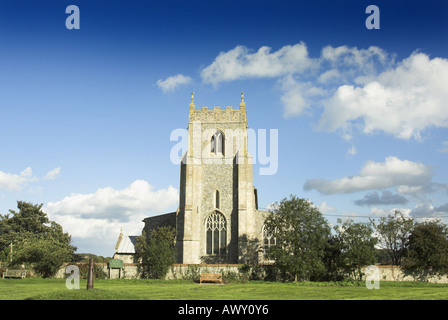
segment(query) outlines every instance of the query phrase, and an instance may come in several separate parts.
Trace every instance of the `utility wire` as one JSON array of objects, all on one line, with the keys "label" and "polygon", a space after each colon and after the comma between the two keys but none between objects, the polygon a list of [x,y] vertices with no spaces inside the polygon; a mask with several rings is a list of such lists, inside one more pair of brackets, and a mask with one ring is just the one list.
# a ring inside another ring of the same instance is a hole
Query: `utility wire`
[{"label": "utility wire", "polygon": [[[356,218],[366,218],[377,219],[382,218],[386,218],[389,216],[370,216],[362,215],[336,214],[322,214],[323,216],[332,217],[337,217]],[[415,219],[434,218],[448,218],[448,216],[446,215],[443,215],[439,216],[414,216],[409,218]],[[267,208],[260,208],[257,210],[265,211],[269,211],[269,209]]]}]

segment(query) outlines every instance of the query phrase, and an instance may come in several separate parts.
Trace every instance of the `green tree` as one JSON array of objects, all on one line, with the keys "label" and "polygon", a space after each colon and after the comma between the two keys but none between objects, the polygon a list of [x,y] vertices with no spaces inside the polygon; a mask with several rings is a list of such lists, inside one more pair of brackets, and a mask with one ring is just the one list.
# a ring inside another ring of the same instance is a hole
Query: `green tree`
[{"label": "green tree", "polygon": [[291,195],[290,199],[283,199],[271,212],[266,221],[266,227],[267,231],[275,236],[276,240],[276,246],[271,247],[268,253],[269,258],[275,260],[275,265],[281,273],[284,279],[305,280],[312,280],[321,277],[325,272],[325,266],[323,259],[331,230],[327,222],[319,211],[309,200],[296,197]]},{"label": "green tree", "polygon": [[324,281],[339,281],[343,280],[346,276],[344,272],[345,266],[343,252],[343,243],[341,238],[337,235],[331,235],[328,240],[327,246],[325,247],[324,252],[323,262],[325,266],[326,272],[322,279]]},{"label": "green tree", "polygon": [[414,220],[411,218],[405,218],[400,211],[396,210],[393,216],[389,215],[387,218],[383,217],[380,220],[378,225],[376,225],[376,229],[380,246],[387,251],[393,265],[401,265],[406,249],[406,245],[409,236],[414,226]]},{"label": "green tree", "polygon": [[444,274],[448,273],[448,227],[440,221],[424,221],[426,222],[417,223],[411,233],[408,240],[408,254],[405,260],[404,267],[410,271],[414,271]]},{"label": "green tree", "polygon": [[144,231],[136,240],[136,251],[137,259],[141,259],[141,263],[143,268],[142,272],[142,276],[146,278],[150,278],[163,279],[166,275],[170,267],[175,261],[174,241],[175,237],[175,230],[170,227],[160,227],[151,231],[148,236]]},{"label": "green tree", "polygon": [[356,279],[361,280],[363,275],[362,271],[362,267],[369,265],[374,264],[376,260],[376,250],[375,246],[377,242],[377,238],[373,237],[374,228],[372,223],[356,223],[350,219],[343,222],[338,218],[338,224],[334,228],[338,235],[342,243],[342,258],[346,267],[347,267]]},{"label": "green tree", "polygon": [[45,239],[43,238],[33,239],[29,238],[16,243],[13,260],[13,264],[27,263],[32,264],[33,269],[41,276],[45,278],[54,276],[64,262],[70,261],[70,260],[73,255],[73,250],[71,247],[57,241],[57,240],[49,238]]},{"label": "green tree", "polygon": [[0,250],[7,252],[9,251],[7,250],[11,243],[20,241],[27,238],[37,237],[45,235],[46,227],[49,222],[49,220],[45,213],[41,211],[42,205],[36,205],[18,200],[17,204],[19,211],[19,213],[9,209],[9,213],[5,215],[0,215]]},{"label": "green tree", "polygon": [[[6,257],[6,260],[16,264],[29,263],[33,265],[37,272],[44,276],[51,276],[64,261],[70,261],[76,248],[71,245],[71,237],[68,233],[64,233],[62,226],[53,221],[49,220],[46,213],[42,211],[43,204],[37,205],[19,200],[17,204],[19,210],[18,212],[11,210],[7,215],[0,215],[0,249]],[[10,247],[11,243],[13,246],[13,252],[11,257]],[[55,264],[59,264],[56,268]]]}]

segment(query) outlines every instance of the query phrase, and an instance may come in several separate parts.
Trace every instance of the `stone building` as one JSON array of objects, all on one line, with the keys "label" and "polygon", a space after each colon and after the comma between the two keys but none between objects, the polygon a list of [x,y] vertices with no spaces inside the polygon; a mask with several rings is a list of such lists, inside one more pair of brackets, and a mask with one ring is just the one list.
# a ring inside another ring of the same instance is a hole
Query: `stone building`
[{"label": "stone building", "polygon": [[160,226],[171,226],[176,229],[176,242],[175,246],[177,263],[188,264],[213,263],[257,263],[263,260],[263,243],[268,243],[267,239],[263,239],[263,226],[267,213],[258,209],[257,191],[253,185],[252,156],[248,153],[247,132],[248,127],[245,102],[243,93],[239,109],[215,107],[211,109],[206,107],[196,110],[192,94],[189,106],[188,139],[188,150],[183,156],[180,168],[180,190],[178,211],[144,219],[146,233]]},{"label": "stone building", "polygon": [[136,262],[135,259],[135,244],[137,236],[133,236],[125,235],[123,234],[122,230],[120,230],[120,234],[115,247],[115,252],[113,256],[113,259],[119,259],[123,261],[125,263],[132,263]]}]

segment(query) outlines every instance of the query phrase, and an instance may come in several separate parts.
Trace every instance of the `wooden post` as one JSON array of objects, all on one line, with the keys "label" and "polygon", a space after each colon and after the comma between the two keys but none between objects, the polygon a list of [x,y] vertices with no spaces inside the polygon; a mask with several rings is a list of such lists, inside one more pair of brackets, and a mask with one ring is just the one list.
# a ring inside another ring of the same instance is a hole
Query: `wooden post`
[{"label": "wooden post", "polygon": [[87,290],[93,289],[94,285],[94,260],[91,258],[89,261],[88,279],[87,286]]},{"label": "wooden post", "polygon": [[10,262],[12,262],[13,250],[13,246],[14,246],[12,241],[11,240],[10,247]]}]

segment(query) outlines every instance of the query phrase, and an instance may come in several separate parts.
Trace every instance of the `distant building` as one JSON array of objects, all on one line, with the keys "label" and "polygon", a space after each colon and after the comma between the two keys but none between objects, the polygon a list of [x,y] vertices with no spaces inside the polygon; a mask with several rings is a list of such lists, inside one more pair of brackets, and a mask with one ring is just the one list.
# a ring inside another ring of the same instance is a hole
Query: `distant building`
[{"label": "distant building", "polygon": [[115,247],[115,252],[113,256],[113,259],[118,259],[123,260],[123,263],[132,263],[136,262],[135,259],[135,245],[136,237],[138,236],[131,236],[123,235],[123,234],[122,230],[120,233],[117,243]]}]

